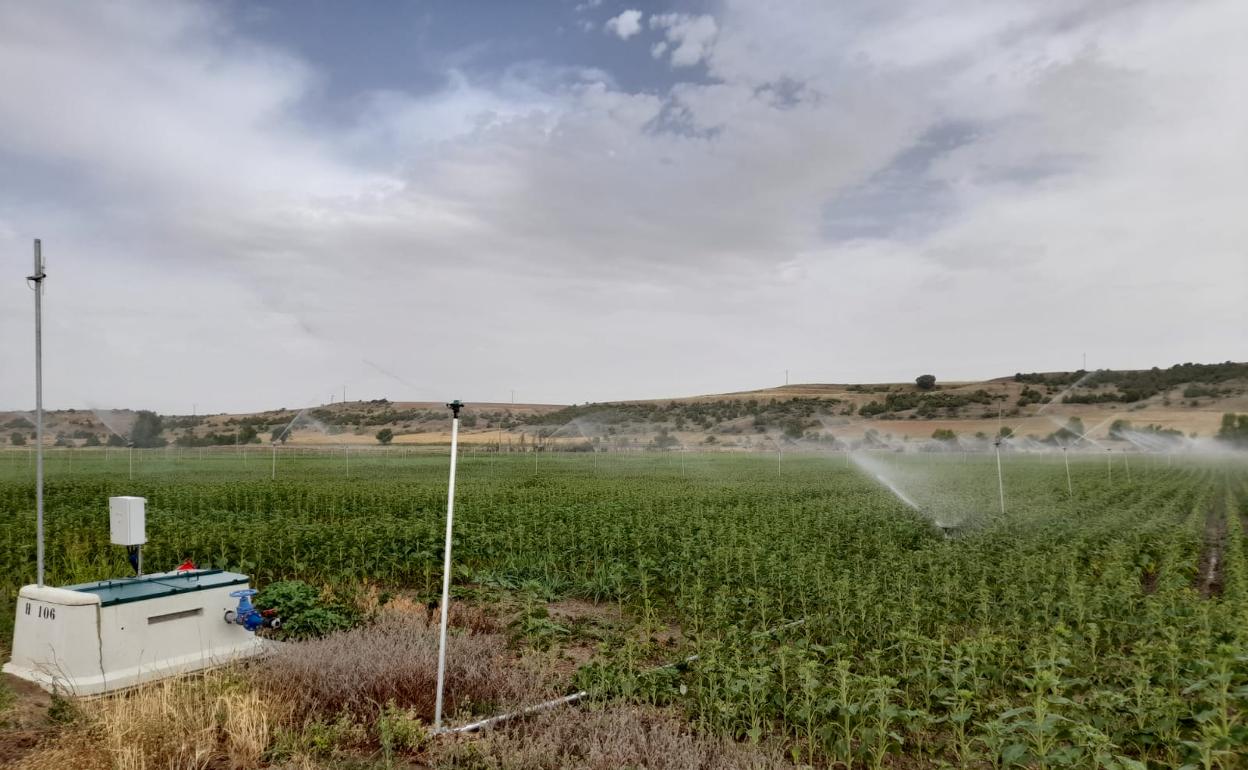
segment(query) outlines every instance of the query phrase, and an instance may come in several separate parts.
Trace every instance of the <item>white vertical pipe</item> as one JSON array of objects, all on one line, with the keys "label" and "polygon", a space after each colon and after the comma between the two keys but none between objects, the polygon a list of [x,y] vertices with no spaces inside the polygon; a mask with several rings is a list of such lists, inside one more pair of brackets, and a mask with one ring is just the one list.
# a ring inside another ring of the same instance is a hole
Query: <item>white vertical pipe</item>
[{"label": "white vertical pipe", "polygon": [[1066,474],[1068,483],[1068,491],[1072,500],[1074,499],[1073,488],[1069,463],[1068,452],[1067,448],[1063,446],[1063,458],[1064,458]]},{"label": "white vertical pipe", "polygon": [[996,461],[998,476],[999,487],[1000,507],[1002,515],[1005,515],[1005,502],[1002,469],[999,440],[996,447]]},{"label": "white vertical pipe", "polygon": [[37,584],[43,587],[45,554],[44,541],[43,461],[43,421],[42,398],[42,333],[41,322],[43,281],[45,277],[41,252],[41,239],[34,239],[34,275],[30,277],[34,284],[35,300],[35,348],[36,370],[36,481],[37,533]]},{"label": "white vertical pipe", "polygon": [[434,732],[440,731],[442,726],[443,697],[445,678],[446,644],[449,614],[449,596],[451,577],[453,518],[457,450],[458,418],[457,411],[452,423],[452,437],[444,556],[443,582],[442,586],[436,697],[435,702],[435,717]]}]

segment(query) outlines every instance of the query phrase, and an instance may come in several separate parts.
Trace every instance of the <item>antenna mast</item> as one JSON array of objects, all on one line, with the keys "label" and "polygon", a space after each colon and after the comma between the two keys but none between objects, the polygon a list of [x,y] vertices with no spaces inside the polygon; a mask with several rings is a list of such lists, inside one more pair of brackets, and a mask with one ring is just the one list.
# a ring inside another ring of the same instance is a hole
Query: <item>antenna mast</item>
[{"label": "antenna mast", "polygon": [[35,293],[35,362],[36,384],[36,497],[37,519],[37,585],[44,586],[44,514],[43,491],[43,420],[42,397],[42,334],[41,325],[43,282],[46,277],[41,250],[41,239],[35,239],[33,248],[34,254],[34,274],[26,278]]}]

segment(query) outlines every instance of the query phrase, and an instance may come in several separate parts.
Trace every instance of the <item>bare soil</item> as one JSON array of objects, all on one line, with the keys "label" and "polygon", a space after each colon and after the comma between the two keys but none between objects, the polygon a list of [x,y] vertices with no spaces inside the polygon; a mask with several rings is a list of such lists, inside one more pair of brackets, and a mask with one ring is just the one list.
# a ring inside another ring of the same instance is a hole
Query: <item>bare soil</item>
[{"label": "bare soil", "polygon": [[34,684],[3,673],[3,685],[12,695],[12,700],[0,716],[0,767],[12,766],[36,748],[40,743],[53,735],[56,728],[48,714],[53,701],[50,695]]},{"label": "bare soil", "polygon": [[1227,531],[1225,500],[1224,495],[1217,495],[1211,505],[1206,518],[1204,545],[1198,565],[1197,584],[1201,594],[1207,598],[1221,595],[1224,587],[1223,572],[1223,555]]}]

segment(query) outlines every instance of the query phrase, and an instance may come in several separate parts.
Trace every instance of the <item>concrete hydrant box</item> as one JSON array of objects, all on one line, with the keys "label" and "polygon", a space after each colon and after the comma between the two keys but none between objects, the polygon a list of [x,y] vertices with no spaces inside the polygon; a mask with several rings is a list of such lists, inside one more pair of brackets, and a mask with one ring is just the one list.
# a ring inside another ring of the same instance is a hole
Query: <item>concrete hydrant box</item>
[{"label": "concrete hydrant box", "polygon": [[[61,587],[28,585],[19,590],[11,660],[3,666],[3,671],[38,684],[45,689],[75,695],[91,695],[111,691],[178,674],[218,666],[263,652],[270,643],[228,618],[239,601],[229,593],[248,589],[249,577],[237,573],[212,569],[175,571]],[[123,539],[133,539],[133,529],[123,532]]]}]

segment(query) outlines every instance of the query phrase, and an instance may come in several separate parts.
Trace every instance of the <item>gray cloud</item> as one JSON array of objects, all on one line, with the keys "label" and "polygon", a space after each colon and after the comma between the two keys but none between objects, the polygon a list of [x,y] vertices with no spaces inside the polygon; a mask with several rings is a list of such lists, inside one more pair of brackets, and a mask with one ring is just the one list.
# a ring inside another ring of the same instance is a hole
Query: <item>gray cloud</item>
[{"label": "gray cloud", "polygon": [[[326,76],[316,61],[249,39],[214,5],[136,2],[104,5],[13,4],[0,7],[0,175],[0,253],[11,280],[0,282],[0,405],[29,406],[29,292],[21,285],[32,237],[43,237],[49,261],[48,399],[51,404],[233,409],[320,402],[345,381],[358,396],[452,397],[568,401],[732,390],[774,382],[785,367],[807,380],[910,378],[920,369],[960,378],[1075,365],[1084,349],[1095,365],[1136,366],[1233,357],[1243,339],[1248,230],[1239,211],[1248,109],[1228,73],[1246,68],[1248,12],[1238,3],[983,3],[938,13],[929,5],[742,2],[717,5],[704,17],[652,14],[651,31],[626,41],[646,61],[659,33],[681,82],[661,90],[628,91],[609,72],[527,60],[489,77],[447,64],[443,88],[362,90],[353,120],[324,121],[306,113]],[[426,391],[413,396],[366,359]]]}]

